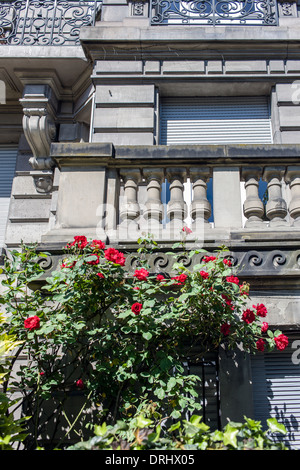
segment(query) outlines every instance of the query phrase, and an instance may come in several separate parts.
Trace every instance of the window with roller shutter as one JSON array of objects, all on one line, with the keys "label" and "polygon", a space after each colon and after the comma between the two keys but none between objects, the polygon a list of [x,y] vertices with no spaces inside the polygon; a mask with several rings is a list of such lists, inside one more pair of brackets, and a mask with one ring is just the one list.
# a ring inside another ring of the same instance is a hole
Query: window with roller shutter
[{"label": "window with roller shutter", "polygon": [[300,337],[299,333],[287,333],[289,340],[289,346],[283,351],[274,351],[270,353],[263,353],[257,354],[251,358],[252,380],[254,415],[254,419],[261,421],[264,428],[266,428],[266,420],[269,418],[276,418],[280,423],[284,424],[287,430],[287,435],[282,437],[279,434],[276,438],[282,440],[292,448],[300,449]]},{"label": "window with roller shutter", "polygon": [[9,206],[10,202],[13,179],[15,174],[16,160],[17,156],[17,148],[13,147],[0,147],[0,249],[2,248],[5,242],[5,235],[9,212]]}]

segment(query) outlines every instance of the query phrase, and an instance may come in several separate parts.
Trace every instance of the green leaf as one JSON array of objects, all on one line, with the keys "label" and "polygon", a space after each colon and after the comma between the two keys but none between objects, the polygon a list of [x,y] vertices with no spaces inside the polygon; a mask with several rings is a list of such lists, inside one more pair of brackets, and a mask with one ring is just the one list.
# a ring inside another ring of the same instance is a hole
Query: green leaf
[{"label": "green leaf", "polygon": [[239,431],[239,430],[229,424],[225,427],[225,430],[223,434],[223,442],[225,446],[229,446],[228,445],[235,447],[233,448],[237,448],[237,435]]},{"label": "green leaf", "polygon": [[142,336],[144,336],[142,337],[148,341],[152,338],[153,334],[152,336],[152,333],[148,332],[143,332]]},{"label": "green leaf", "polygon": [[276,418],[268,418],[267,421],[268,426],[271,432],[276,433],[280,433],[284,435],[287,433],[285,426],[277,421]]},{"label": "green leaf", "polygon": [[171,377],[168,382],[167,387],[167,391],[169,391],[176,386],[177,383],[175,378],[173,377]]},{"label": "green leaf", "polygon": [[160,388],[155,390],[155,395],[161,400],[165,398],[165,392],[163,388]]},{"label": "green leaf", "polygon": [[139,415],[136,419],[136,426],[141,429],[147,427],[153,423],[153,421],[149,419],[144,417],[143,415]]}]

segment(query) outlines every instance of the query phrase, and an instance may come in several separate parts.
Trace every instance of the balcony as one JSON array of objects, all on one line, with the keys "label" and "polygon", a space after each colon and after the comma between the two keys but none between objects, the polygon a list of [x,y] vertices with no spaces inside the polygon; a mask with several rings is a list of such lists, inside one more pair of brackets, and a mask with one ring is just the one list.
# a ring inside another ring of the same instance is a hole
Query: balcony
[{"label": "balcony", "polygon": [[156,0],[151,0],[151,9],[152,13],[151,22],[152,25],[229,25],[251,25],[276,26],[278,23],[277,6],[276,0],[246,0],[244,1],[232,0]]},{"label": "balcony", "polygon": [[72,0],[67,2],[63,0],[49,0],[45,1],[29,0],[17,1],[0,1],[0,45],[21,45],[60,46],[75,45],[80,44],[79,36],[81,27],[86,26],[93,26],[101,6],[102,2],[93,0],[88,1],[78,0]]},{"label": "balcony", "polygon": [[[174,261],[168,253],[174,241],[180,244],[184,238],[188,250],[203,248],[211,253],[222,245],[227,246],[233,266],[238,267],[244,280],[248,279],[259,288],[268,284],[272,287],[288,280],[290,288],[298,283],[300,276],[300,145],[267,145],[139,146],[114,146],[110,144],[79,143],[75,144],[53,143],[51,154],[58,168],[59,179],[55,185],[58,192],[53,199],[57,202],[56,209],[52,207],[56,222],[42,238],[41,249],[54,253],[50,264],[52,270],[57,265],[62,247],[76,235],[82,235],[103,240],[108,245],[119,246],[130,254],[126,259],[128,271],[134,269],[137,257],[137,239],[151,234],[162,248],[149,257],[152,272],[169,271]],[[200,262],[204,253],[184,258],[188,269]],[[166,180],[169,186],[169,197],[163,197]],[[260,182],[264,183],[266,192],[262,195],[259,191]],[[186,224],[193,231],[189,234],[181,230]],[[212,191],[212,199],[208,193],[209,184]]]}]

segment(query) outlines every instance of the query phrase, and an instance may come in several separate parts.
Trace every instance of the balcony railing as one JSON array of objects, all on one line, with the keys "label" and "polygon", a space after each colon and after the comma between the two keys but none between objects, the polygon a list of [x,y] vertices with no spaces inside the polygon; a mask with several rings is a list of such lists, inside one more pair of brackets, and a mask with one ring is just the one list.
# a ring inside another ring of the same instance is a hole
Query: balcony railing
[{"label": "balcony railing", "polygon": [[249,25],[256,25],[273,26],[278,24],[277,5],[276,0],[244,0],[240,1],[236,0],[151,0],[151,9],[152,13],[151,22],[152,25],[164,25],[168,24],[177,25]]},{"label": "balcony railing", "polygon": [[[53,146],[53,155],[61,169],[69,169],[62,178],[73,178],[73,174],[68,172],[71,165],[80,165],[84,168],[97,162],[99,172],[108,181],[100,183],[104,194],[102,199],[91,197],[94,187],[98,187],[98,183],[93,186],[89,175],[86,179],[86,187],[82,178],[79,198],[83,205],[82,219],[91,217],[84,225],[92,227],[95,222],[95,214],[103,219],[100,225],[110,240],[125,240],[134,241],[143,233],[152,233],[157,240],[171,240],[181,236],[182,228],[187,225],[198,240],[234,233],[261,232],[264,239],[271,232],[277,231],[300,234],[300,167],[299,162],[300,146],[280,146],[276,145],[254,146],[250,145],[222,146],[116,146],[112,152],[101,156],[101,145],[87,144],[75,144],[67,147],[62,143],[57,143]],[[57,214],[59,227],[74,227],[78,222],[78,213],[67,212],[63,215]],[[64,182],[60,189],[64,193],[71,185]],[[164,192],[166,185],[168,189],[165,197]],[[62,200],[69,197],[66,192]],[[90,209],[89,217],[85,207]],[[91,206],[91,199],[96,206]]]},{"label": "balcony railing", "polygon": [[102,1],[93,1],[74,0],[70,1],[58,0],[46,0],[42,1],[32,0],[19,0],[15,1],[0,1],[0,44],[5,45],[35,45],[50,46],[75,45],[80,43],[79,36],[81,27],[85,26],[94,25],[96,18],[101,6]]}]

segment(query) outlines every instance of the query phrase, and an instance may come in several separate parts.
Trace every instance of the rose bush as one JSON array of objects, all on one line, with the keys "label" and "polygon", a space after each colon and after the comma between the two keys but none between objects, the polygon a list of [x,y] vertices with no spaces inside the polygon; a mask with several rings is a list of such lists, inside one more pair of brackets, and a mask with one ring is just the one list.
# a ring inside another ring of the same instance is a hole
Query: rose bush
[{"label": "rose bush", "polygon": [[[183,363],[187,357],[217,349],[224,342],[229,349],[241,343],[245,351],[250,352],[286,348],[288,340],[281,331],[272,332],[263,320],[268,313],[263,303],[249,308],[249,286],[241,282],[232,269],[230,260],[224,257],[224,249],[212,255],[203,253],[202,261],[190,272],[174,258],[174,276],[167,273],[152,273],[147,263],[147,253],[157,249],[157,244],[148,239],[139,241],[139,263],[131,276],[125,265],[126,255],[113,247],[107,247],[102,240],[88,240],[82,236],[77,236],[66,246],[66,253],[59,266],[46,280],[40,281],[44,273],[40,260],[47,257],[48,253],[37,253],[34,247],[23,247],[23,251],[12,251],[4,266],[5,279],[3,283],[6,290],[1,299],[8,313],[8,332],[22,342],[20,353],[28,358],[27,363],[21,365],[16,377],[11,373],[5,379],[23,392],[25,410],[33,417],[28,424],[29,436],[25,444],[28,449],[38,447],[44,429],[54,429],[52,436],[48,436],[48,447],[61,446],[69,436],[83,438],[94,409],[98,421],[113,424],[118,420],[131,420],[142,413],[154,420],[160,420],[164,415],[177,419],[187,411],[192,414],[201,408],[197,393],[200,377],[186,373]],[[68,402],[75,394],[81,401],[71,418],[66,411]],[[58,443],[55,430],[63,418],[65,434]],[[50,404],[52,409],[44,422],[45,407]]]}]

